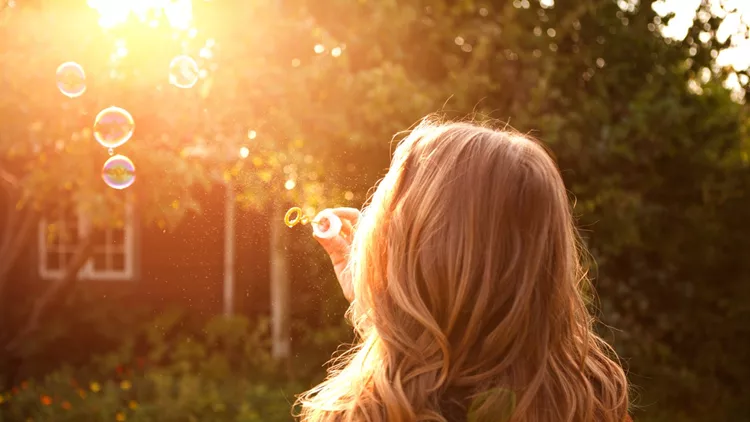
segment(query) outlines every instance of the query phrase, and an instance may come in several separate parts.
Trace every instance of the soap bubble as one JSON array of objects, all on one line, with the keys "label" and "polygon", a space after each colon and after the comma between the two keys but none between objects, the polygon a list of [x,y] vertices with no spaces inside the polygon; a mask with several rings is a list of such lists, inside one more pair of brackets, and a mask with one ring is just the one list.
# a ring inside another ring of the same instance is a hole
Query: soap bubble
[{"label": "soap bubble", "polygon": [[343,224],[340,218],[334,213],[329,208],[320,212],[313,220],[313,232],[316,237],[324,239],[329,239],[335,237],[340,233]]},{"label": "soap bubble", "polygon": [[185,55],[181,55],[174,58],[171,62],[169,68],[169,82],[176,87],[187,89],[193,87],[198,81],[200,72],[197,63],[190,57]]},{"label": "soap bubble", "polygon": [[113,148],[109,148],[108,150],[108,154],[111,156],[115,155],[114,154],[114,150]]},{"label": "soap bubble", "polygon": [[86,90],[85,72],[81,66],[74,62],[67,62],[62,64],[57,68],[56,73],[57,86],[62,94],[70,98],[75,98],[81,96]]},{"label": "soap bubble", "polygon": [[109,187],[120,190],[131,186],[135,180],[135,167],[133,161],[122,155],[116,155],[109,158],[105,163],[102,170],[102,177],[104,181]]},{"label": "soap bubble", "polygon": [[124,144],[130,139],[133,134],[135,127],[134,121],[131,115],[124,109],[117,107],[110,107],[103,110],[96,116],[94,124],[94,136],[98,143],[107,148],[116,148]]}]

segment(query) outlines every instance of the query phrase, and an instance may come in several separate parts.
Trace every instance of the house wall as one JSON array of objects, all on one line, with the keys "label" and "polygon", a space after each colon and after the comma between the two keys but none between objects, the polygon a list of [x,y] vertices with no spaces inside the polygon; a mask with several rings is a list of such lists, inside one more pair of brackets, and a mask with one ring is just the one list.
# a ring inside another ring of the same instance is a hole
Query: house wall
[{"label": "house wall", "polygon": [[[163,230],[156,225],[138,220],[136,226],[136,276],[134,280],[78,280],[78,289],[85,290],[87,294],[109,302],[112,307],[126,310],[141,306],[158,309],[176,306],[188,309],[192,313],[208,316],[221,313],[223,308],[224,252],[224,187],[218,184],[208,192],[197,192],[196,196],[202,207],[202,214],[188,214],[174,231]],[[268,312],[270,295],[269,282],[270,267],[269,238],[269,222],[264,212],[245,210],[238,206],[236,210],[235,279],[235,312],[249,315]],[[33,236],[10,274],[9,288],[5,297],[5,304],[23,303],[40,294],[52,281],[41,279],[38,269],[37,236]]]}]

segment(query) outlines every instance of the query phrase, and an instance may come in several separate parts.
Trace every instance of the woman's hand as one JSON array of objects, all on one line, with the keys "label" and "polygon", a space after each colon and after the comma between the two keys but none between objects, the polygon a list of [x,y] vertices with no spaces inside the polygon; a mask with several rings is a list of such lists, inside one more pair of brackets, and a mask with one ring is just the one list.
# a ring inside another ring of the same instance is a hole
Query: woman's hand
[{"label": "woman's hand", "polygon": [[354,233],[354,228],[359,220],[360,216],[360,211],[353,208],[334,208],[330,210],[342,220],[342,227],[339,235],[329,239],[325,239],[315,236],[316,240],[320,243],[328,254],[334,267],[335,273],[342,289],[345,297],[351,303],[354,298],[352,283],[352,278],[347,267],[349,259],[351,244]]}]

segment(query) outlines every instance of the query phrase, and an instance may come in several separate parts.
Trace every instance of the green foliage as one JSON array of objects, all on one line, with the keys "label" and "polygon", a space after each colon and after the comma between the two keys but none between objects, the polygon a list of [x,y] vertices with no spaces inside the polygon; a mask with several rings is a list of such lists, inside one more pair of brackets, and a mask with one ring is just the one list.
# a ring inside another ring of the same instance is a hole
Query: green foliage
[{"label": "green foliage", "polygon": [[[110,421],[117,420],[140,421],[291,421],[291,401],[312,382],[310,377],[318,377],[322,362],[313,363],[307,358],[308,367],[315,367],[315,373],[298,373],[294,381],[284,379],[281,364],[271,358],[267,321],[260,320],[252,322],[245,318],[214,318],[198,331],[180,328],[184,313],[175,311],[165,313],[146,324],[138,334],[125,339],[118,351],[96,357],[86,366],[78,368],[68,367],[50,374],[39,381],[27,381],[0,395],[0,421],[22,421],[30,418],[35,421]],[[323,335],[301,338],[300,347],[322,347],[329,351],[340,338]],[[142,356],[137,350],[146,351]]]},{"label": "green foliage", "polygon": [[477,396],[472,401],[468,413],[467,422],[505,422],[509,421],[516,406],[516,397],[513,392],[505,389],[497,388],[485,392]]},{"label": "green foliage", "polygon": [[289,401],[294,400],[293,393],[299,389],[299,385],[291,384],[279,387],[272,387],[265,383],[248,379],[240,379],[236,376],[220,381],[208,380],[199,374],[166,374],[158,370],[147,370],[142,374],[138,374],[118,382],[110,380],[105,382],[93,381],[79,386],[79,381],[69,378],[62,372],[53,374],[39,384],[31,383],[18,390],[3,396],[4,404],[0,404],[0,420],[5,421],[114,421],[180,421],[230,421],[234,422],[271,421],[291,421]]}]

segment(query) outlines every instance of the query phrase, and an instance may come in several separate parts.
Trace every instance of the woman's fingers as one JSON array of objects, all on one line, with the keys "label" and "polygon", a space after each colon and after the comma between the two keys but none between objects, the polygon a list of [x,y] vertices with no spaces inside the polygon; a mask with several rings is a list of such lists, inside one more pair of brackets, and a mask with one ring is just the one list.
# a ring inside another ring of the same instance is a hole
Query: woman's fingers
[{"label": "woman's fingers", "polygon": [[353,291],[351,283],[351,277],[347,272],[348,261],[349,257],[350,243],[343,237],[339,235],[332,238],[321,238],[314,236],[321,245],[329,256],[336,275],[345,297],[350,303],[353,299]]},{"label": "woman's fingers", "polygon": [[346,220],[342,219],[342,226],[340,234],[343,237],[350,243],[354,234],[354,227],[352,223],[348,220]]},{"label": "woman's fingers", "polygon": [[333,265],[336,275],[346,298],[351,302],[353,299],[353,292],[351,282],[351,277],[347,272],[348,263],[352,240],[355,230],[356,225],[360,217],[360,211],[353,208],[336,208],[328,210],[341,220],[341,227],[340,231],[337,235],[330,238],[323,238],[313,235],[329,256]]},{"label": "woman's fingers", "polygon": [[361,213],[359,209],[353,208],[342,207],[338,208],[333,208],[329,210],[343,220],[348,220],[351,224],[355,225],[358,223]]},{"label": "woman's fingers", "polygon": [[326,239],[315,236],[316,239],[321,245],[330,257],[334,265],[349,258],[348,256],[350,245],[348,241],[340,236]]},{"label": "woman's fingers", "polygon": [[[330,225],[326,220],[326,217],[321,216],[326,212],[332,214],[338,217],[342,224],[341,223],[340,236],[351,242],[354,232],[354,226],[358,223],[360,216],[360,211],[353,208],[334,208],[321,211],[315,221],[319,224],[324,221],[325,225],[321,227],[321,230],[326,231]],[[319,237],[314,235],[317,239]]]}]

